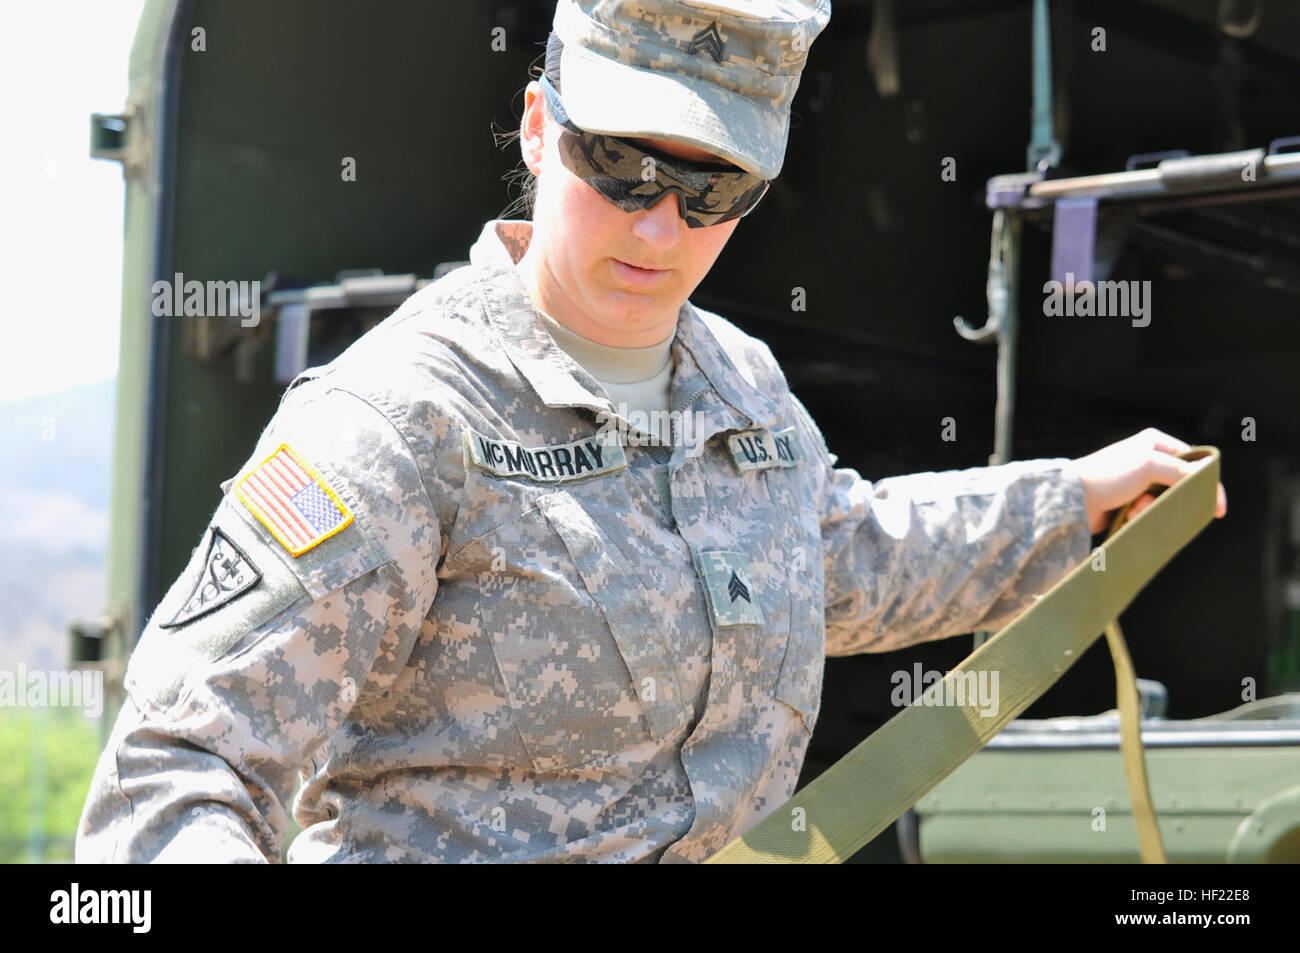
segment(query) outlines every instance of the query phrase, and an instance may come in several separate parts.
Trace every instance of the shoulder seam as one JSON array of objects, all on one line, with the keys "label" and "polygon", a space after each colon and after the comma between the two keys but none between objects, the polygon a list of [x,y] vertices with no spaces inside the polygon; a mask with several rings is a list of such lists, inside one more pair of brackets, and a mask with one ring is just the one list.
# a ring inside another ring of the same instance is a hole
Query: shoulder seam
[{"label": "shoulder seam", "polygon": [[[343,386],[332,386],[331,389],[348,395],[369,407],[386,423],[399,440],[413,466],[430,506],[430,512],[436,514],[438,510],[437,503],[428,486],[418,457],[412,449],[402,430],[386,411],[370,397]],[[434,552],[435,561],[438,554]]]}]

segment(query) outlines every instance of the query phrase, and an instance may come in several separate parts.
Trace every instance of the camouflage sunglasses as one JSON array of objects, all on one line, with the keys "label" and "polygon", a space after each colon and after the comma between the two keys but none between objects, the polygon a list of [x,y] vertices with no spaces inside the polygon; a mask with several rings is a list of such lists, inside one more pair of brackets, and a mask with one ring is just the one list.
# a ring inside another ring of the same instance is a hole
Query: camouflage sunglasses
[{"label": "camouflage sunglasses", "polygon": [[669,194],[676,196],[679,213],[690,228],[706,227],[741,218],[752,212],[769,188],[771,182],[734,166],[693,162],[635,145],[623,138],[584,132],[570,120],[558,93],[544,72],[540,78],[550,113],[564,129],[558,148],[565,167],[626,213],[651,208]]}]

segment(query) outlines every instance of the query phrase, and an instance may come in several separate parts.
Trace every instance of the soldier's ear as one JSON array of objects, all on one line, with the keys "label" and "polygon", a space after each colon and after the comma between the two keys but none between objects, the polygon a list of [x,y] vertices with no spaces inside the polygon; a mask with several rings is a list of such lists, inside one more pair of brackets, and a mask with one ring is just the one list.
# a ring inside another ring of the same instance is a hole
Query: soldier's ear
[{"label": "soldier's ear", "polygon": [[525,100],[524,111],[521,123],[520,145],[523,159],[530,172],[540,176],[545,146],[545,137],[549,131],[544,97],[540,84],[532,80],[524,90]]}]

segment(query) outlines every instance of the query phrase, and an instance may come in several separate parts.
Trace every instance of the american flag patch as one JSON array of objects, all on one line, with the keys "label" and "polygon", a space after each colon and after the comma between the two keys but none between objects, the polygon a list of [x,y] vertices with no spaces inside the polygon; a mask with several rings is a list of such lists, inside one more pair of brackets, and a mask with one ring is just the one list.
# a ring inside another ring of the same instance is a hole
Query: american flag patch
[{"label": "american flag patch", "polygon": [[283,443],[274,454],[254,469],[236,485],[236,494],[262,524],[296,557],[345,528],[353,519],[352,514],[319,473]]}]

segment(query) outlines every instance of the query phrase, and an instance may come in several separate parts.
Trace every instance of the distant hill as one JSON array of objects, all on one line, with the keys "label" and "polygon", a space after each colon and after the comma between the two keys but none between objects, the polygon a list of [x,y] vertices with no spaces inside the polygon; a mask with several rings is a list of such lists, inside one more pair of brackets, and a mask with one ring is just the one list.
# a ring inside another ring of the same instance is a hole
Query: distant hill
[{"label": "distant hill", "polygon": [[49,395],[0,402],[0,447],[4,448],[5,466],[0,469],[0,490],[35,491],[69,496],[94,507],[107,508],[109,500],[109,469],[111,465],[116,379],[111,379]]},{"label": "distant hill", "polygon": [[74,620],[96,618],[104,606],[116,380],[109,380],[48,395],[0,402],[0,442],[6,463],[0,470],[0,601],[0,669],[12,670],[19,661],[42,667],[66,665],[67,626]]}]

